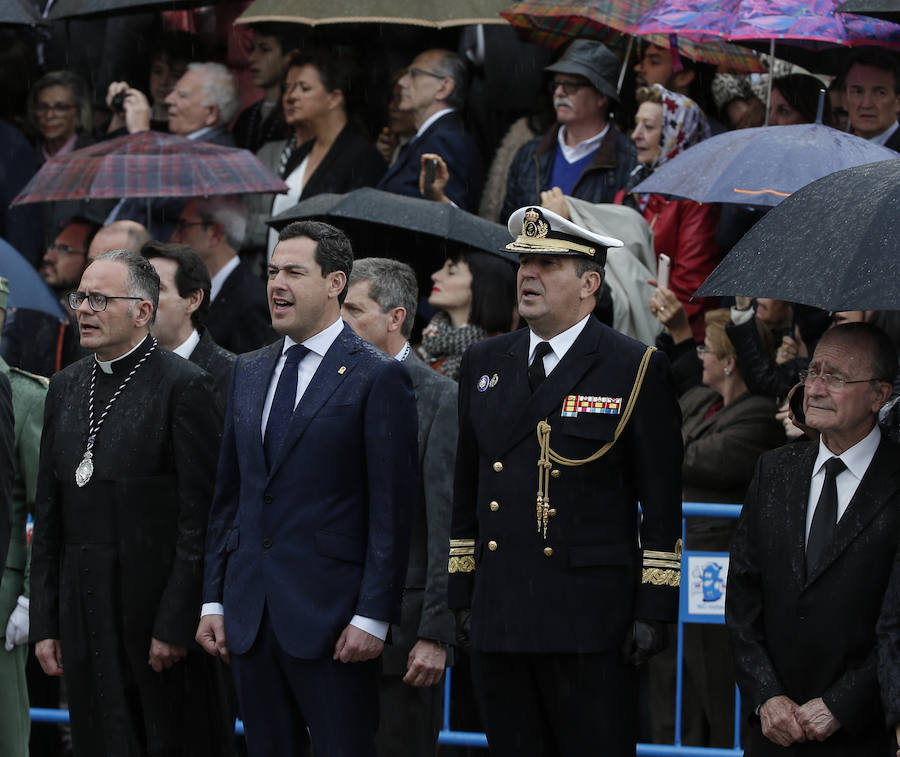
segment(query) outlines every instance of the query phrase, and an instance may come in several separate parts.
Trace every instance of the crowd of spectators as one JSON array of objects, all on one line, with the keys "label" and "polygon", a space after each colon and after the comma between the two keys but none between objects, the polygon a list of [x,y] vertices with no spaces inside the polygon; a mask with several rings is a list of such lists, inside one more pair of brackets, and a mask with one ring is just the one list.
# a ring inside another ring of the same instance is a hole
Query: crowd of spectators
[{"label": "crowd of spectators", "polygon": [[[326,42],[292,24],[263,23],[247,32],[242,71],[256,89],[248,96],[217,47],[182,30],[164,29],[148,44],[143,78],[101,80],[78,71],[37,67],[36,47],[20,51],[30,77],[27,97],[7,71],[0,75],[0,100],[7,101],[0,126],[0,235],[28,258],[71,316],[67,322],[22,306],[5,318],[0,353],[11,366],[47,378],[84,355],[67,298],[92,258],[110,249],[144,250],[147,257],[179,256],[153,244],[173,242],[195,251],[204,264],[205,298],[191,323],[230,353],[246,353],[274,340],[262,276],[278,238],[265,220],[313,196],[367,187],[444,202],[504,224],[512,211],[532,203],[625,239],[627,263],[610,251],[607,280],[598,300],[597,317],[667,352],[672,366],[683,412],[684,500],[740,504],[760,454],[804,435],[796,385],[824,331],[837,322],[864,320],[879,326],[900,346],[900,315],[890,311],[831,312],[759,297],[692,299],[693,293],[764,209],[701,203],[633,191],[640,181],[696,143],[726,129],[815,122],[821,109],[822,123],[899,151],[900,68],[893,54],[869,47],[850,54],[839,77],[823,77],[780,64],[774,67],[768,115],[766,77],[725,74],[647,43],[619,90],[620,59],[608,47],[590,40],[574,40],[540,74],[529,68],[491,69],[460,40],[459,51],[424,44],[377,52]],[[7,208],[10,200],[44,162],[108,138],[149,130],[250,150],[289,186],[285,194],[115,201],[73,200]],[[426,364],[456,381],[464,349],[479,340],[517,328],[515,269],[508,261],[482,250],[454,251],[434,273],[416,266],[416,250],[383,250],[385,256],[407,260],[417,271],[427,323],[416,346]],[[728,747],[734,715],[722,703],[734,685],[723,630],[702,628],[686,635],[685,743]],[[504,110],[506,121],[493,141],[471,128],[492,106],[469,95],[476,82],[501,77],[516,92],[521,111]],[[656,696],[651,731],[660,740],[671,739],[672,661],[660,658],[651,673]],[[726,550],[732,533],[727,521],[689,521],[685,548]],[[892,399],[880,415],[886,434],[900,437],[900,370]],[[532,45],[506,40],[516,55],[536,59],[543,54]],[[662,253],[672,261],[669,279],[657,285],[657,261]],[[180,332],[173,331],[162,346],[176,348]],[[180,290],[185,283],[173,274],[169,286]]]}]

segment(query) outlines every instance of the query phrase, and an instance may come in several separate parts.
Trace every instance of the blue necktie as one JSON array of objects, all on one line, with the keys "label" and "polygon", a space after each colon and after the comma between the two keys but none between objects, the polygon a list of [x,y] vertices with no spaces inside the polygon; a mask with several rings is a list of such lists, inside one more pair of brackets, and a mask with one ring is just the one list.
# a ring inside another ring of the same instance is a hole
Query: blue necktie
[{"label": "blue necktie", "polygon": [[289,348],[286,354],[286,359],[278,382],[268,418],[264,442],[264,449],[267,465],[271,467],[287,435],[295,405],[298,381],[298,367],[300,362],[310,350],[305,346],[298,344]]}]

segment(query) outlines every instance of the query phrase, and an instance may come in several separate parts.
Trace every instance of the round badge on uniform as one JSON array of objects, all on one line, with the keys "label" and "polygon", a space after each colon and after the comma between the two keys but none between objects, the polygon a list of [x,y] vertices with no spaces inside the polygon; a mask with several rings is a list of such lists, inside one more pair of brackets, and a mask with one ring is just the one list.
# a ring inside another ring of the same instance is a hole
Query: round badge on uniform
[{"label": "round badge on uniform", "polygon": [[489,376],[484,375],[480,377],[476,386],[479,392],[484,392],[488,388],[490,380]]}]

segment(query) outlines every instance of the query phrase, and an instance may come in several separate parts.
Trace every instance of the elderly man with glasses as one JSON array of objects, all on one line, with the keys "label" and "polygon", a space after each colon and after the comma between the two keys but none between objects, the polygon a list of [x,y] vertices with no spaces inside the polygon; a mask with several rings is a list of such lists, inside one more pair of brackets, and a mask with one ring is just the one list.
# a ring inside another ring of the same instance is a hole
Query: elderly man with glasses
[{"label": "elderly man with glasses", "polygon": [[595,203],[612,203],[618,190],[625,186],[628,176],[637,164],[635,147],[617,128],[610,117],[611,108],[619,99],[616,85],[619,66],[617,57],[600,42],[582,39],[573,41],[558,61],[544,69],[553,76],[548,85],[558,123],[545,134],[534,138],[519,149],[508,174],[506,194],[499,221],[505,224],[512,211],[521,206],[541,204],[568,219],[568,211],[562,196],[568,195]]},{"label": "elderly man with glasses", "polygon": [[[456,205],[470,211],[476,211],[482,186],[482,167],[480,153],[473,138],[465,129],[462,119],[457,111],[464,106],[466,91],[466,66],[460,57],[451,51],[433,49],[422,52],[412,62],[398,82],[400,89],[399,110],[411,113],[417,131],[409,143],[402,148],[396,160],[377,184],[378,189],[409,196],[421,197],[419,177],[427,155],[438,155],[445,161],[449,177],[443,193]],[[425,195],[430,196],[426,186]]]},{"label": "elderly man with glasses", "polygon": [[746,737],[746,756],[788,754],[876,756],[888,753],[889,737],[879,696],[876,657],[876,624],[900,537],[900,448],[881,434],[877,421],[880,408],[890,396],[897,367],[897,351],[885,333],[870,323],[858,322],[832,327],[819,341],[808,369],[801,372],[805,426],[820,433],[819,440],[792,444],[761,455],[732,544],[726,599],[726,615],[741,694],[753,716]]}]

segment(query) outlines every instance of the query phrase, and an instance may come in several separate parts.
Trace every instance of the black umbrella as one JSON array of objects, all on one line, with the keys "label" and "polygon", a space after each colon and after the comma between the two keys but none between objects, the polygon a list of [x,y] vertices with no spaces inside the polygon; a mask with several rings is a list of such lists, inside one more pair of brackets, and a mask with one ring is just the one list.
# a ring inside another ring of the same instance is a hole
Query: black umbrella
[{"label": "black umbrella", "polygon": [[806,304],[828,310],[897,309],[900,302],[900,253],[897,241],[900,237],[900,162],[899,158],[838,171],[814,182],[796,192],[768,212],[737,244],[697,291],[696,296],[739,295],[767,297]]},{"label": "black umbrella", "polygon": [[836,9],[840,12],[849,12],[873,17],[896,23],[900,23],[900,0],[849,0]]},{"label": "black umbrella", "polygon": [[497,254],[517,265],[518,255],[498,251],[512,240],[505,226],[489,221],[449,204],[404,196],[370,188],[361,188],[345,194],[321,194],[304,201],[268,221],[277,230],[296,220],[323,220],[343,230],[351,240],[356,257],[389,257],[407,262],[415,269],[423,290],[430,290],[428,275],[442,265],[448,253],[458,249],[469,248]]},{"label": "black umbrella", "polygon": [[186,8],[196,8],[202,6],[215,4],[224,0],[56,0],[48,15],[50,21],[93,15],[117,15],[135,12],[151,11],[156,12]]},{"label": "black umbrella", "polygon": [[44,23],[36,9],[31,4],[28,0],[3,0],[0,4],[0,24],[21,25],[27,25],[32,26]]}]

